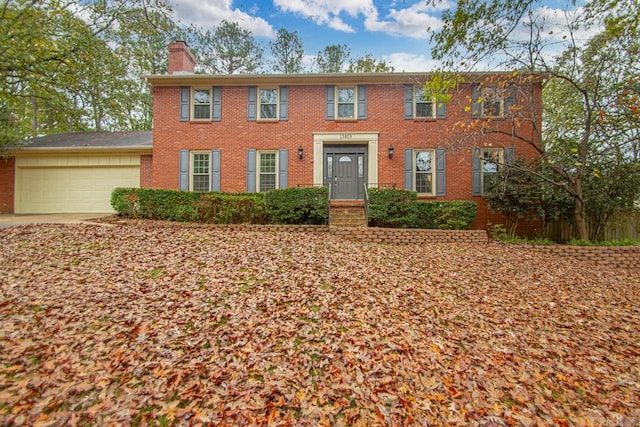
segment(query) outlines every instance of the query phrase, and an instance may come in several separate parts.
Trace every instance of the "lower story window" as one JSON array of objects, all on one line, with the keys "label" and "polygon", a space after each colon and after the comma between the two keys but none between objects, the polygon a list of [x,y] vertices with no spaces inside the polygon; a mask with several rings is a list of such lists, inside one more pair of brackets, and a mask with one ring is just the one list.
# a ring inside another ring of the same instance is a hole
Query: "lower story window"
[{"label": "lower story window", "polygon": [[503,148],[483,148],[482,151],[481,163],[482,183],[482,190],[483,194],[487,191],[488,183],[488,177],[493,176],[499,172],[503,163]]},{"label": "lower story window", "polygon": [[194,152],[192,155],[192,162],[191,191],[206,192],[210,191],[210,153],[202,153]]},{"label": "lower story window", "polygon": [[258,185],[258,191],[262,192],[278,188],[277,187],[277,151],[260,151],[258,154],[258,169],[257,173]]},{"label": "lower story window", "polygon": [[424,194],[434,194],[435,173],[434,160],[434,150],[414,150],[414,188],[417,193]]}]

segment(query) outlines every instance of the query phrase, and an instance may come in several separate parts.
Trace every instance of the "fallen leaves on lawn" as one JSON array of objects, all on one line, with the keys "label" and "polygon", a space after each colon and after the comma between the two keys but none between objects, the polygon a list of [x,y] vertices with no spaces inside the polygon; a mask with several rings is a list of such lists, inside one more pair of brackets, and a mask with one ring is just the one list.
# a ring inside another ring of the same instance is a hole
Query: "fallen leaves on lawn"
[{"label": "fallen leaves on lawn", "polygon": [[424,425],[535,426],[539,425],[624,426],[637,424],[640,417],[640,276],[634,272],[606,270],[587,263],[543,257],[513,246],[442,244],[392,246],[342,241],[328,234],[250,232],[185,226],[168,227],[142,223],[137,226],[45,225],[0,229],[0,425],[113,424],[150,425],[185,424],[244,425]]}]

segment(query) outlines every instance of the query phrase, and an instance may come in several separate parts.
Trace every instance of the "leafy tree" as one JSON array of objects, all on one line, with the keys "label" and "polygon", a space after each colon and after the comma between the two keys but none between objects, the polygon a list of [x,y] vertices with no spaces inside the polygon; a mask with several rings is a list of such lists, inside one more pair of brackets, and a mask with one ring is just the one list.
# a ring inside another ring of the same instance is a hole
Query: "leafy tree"
[{"label": "leafy tree", "polygon": [[143,2],[82,2],[78,0],[41,2],[22,0],[0,0],[0,114],[0,149],[11,141],[15,143],[37,135],[71,131],[151,129],[151,98],[142,76],[162,71],[166,60],[166,45],[171,32],[177,28],[171,17],[171,10],[159,0]]},{"label": "leafy tree", "polygon": [[351,59],[347,71],[353,73],[371,73],[392,72],[396,69],[394,67],[388,64],[383,60],[379,60],[375,58],[368,52],[366,55],[360,58],[355,59]]},{"label": "leafy tree", "polygon": [[[584,186],[588,171],[600,161],[603,153],[616,153],[618,164],[637,149],[638,102],[632,91],[637,88],[638,64],[637,20],[618,18],[633,16],[638,12],[629,2],[608,2],[610,10],[600,8],[609,0],[593,0],[589,6],[604,11],[604,15],[592,14],[573,19],[567,11],[563,53],[553,61],[544,54],[548,48],[557,46],[557,40],[548,40],[549,32],[544,16],[537,14],[539,1],[528,2],[495,0],[487,2],[460,2],[457,9],[445,13],[443,29],[432,36],[435,46],[432,52],[434,58],[445,60],[449,66],[473,70],[479,63],[515,70],[510,78],[498,83],[500,91],[515,90],[515,104],[510,108],[508,121],[484,120],[471,120],[460,126],[467,137],[500,143],[515,139],[529,145],[550,168],[555,186],[566,190],[574,200],[573,216],[579,239],[588,239],[586,220],[588,215]],[[600,23],[606,23],[605,31],[583,44],[573,37],[576,27]],[[545,107],[543,119],[544,129],[538,126],[540,108],[534,95],[536,81],[544,85]],[[523,28],[527,30],[528,37],[522,37],[522,33]],[[612,10],[621,15],[614,16]]]},{"label": "leafy tree", "polygon": [[487,187],[482,197],[489,202],[489,208],[494,211],[499,212],[506,218],[506,231],[510,237],[515,237],[520,220],[525,220],[529,225],[538,223],[538,230],[541,234],[549,222],[570,216],[573,205],[572,198],[565,190],[554,185],[553,176],[547,165],[537,160],[528,163],[523,159],[519,159],[513,164],[506,164],[498,172],[487,177]]},{"label": "leafy tree", "polygon": [[350,54],[350,49],[345,45],[330,45],[325,47],[322,51],[319,51],[316,57],[315,62],[320,73],[338,73],[343,71],[343,67],[349,58]]},{"label": "leafy tree", "polygon": [[255,40],[250,31],[243,29],[235,22],[231,22],[224,20],[211,34],[212,50],[215,56],[215,61],[213,65],[214,72],[222,74],[232,74],[255,73],[262,65],[262,58],[263,50]]},{"label": "leafy tree", "polygon": [[297,32],[290,32],[285,29],[279,29],[277,32],[276,42],[269,42],[271,52],[273,59],[273,63],[272,67],[274,71],[287,74],[302,72],[302,61],[304,54],[304,50],[302,42]]}]

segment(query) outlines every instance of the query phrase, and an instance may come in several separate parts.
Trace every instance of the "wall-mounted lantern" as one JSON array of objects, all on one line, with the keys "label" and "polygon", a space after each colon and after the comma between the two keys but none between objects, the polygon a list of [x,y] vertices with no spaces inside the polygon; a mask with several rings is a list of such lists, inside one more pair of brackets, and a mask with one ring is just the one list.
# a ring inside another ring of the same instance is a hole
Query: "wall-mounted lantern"
[{"label": "wall-mounted lantern", "polygon": [[303,152],[304,150],[302,146],[299,146],[298,151],[298,156],[301,161],[303,158]]},{"label": "wall-mounted lantern", "polygon": [[394,154],[394,148],[391,144],[388,149],[388,155],[389,159],[392,159]]}]

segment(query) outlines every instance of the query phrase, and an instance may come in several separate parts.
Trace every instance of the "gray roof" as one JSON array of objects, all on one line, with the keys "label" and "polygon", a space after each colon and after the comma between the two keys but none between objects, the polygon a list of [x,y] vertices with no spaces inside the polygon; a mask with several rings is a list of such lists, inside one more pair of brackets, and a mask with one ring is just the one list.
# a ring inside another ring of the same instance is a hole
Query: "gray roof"
[{"label": "gray roof", "polygon": [[132,132],[81,132],[57,134],[34,138],[27,143],[23,148],[111,148],[128,147],[151,148],[153,144],[152,131],[134,131]]}]

